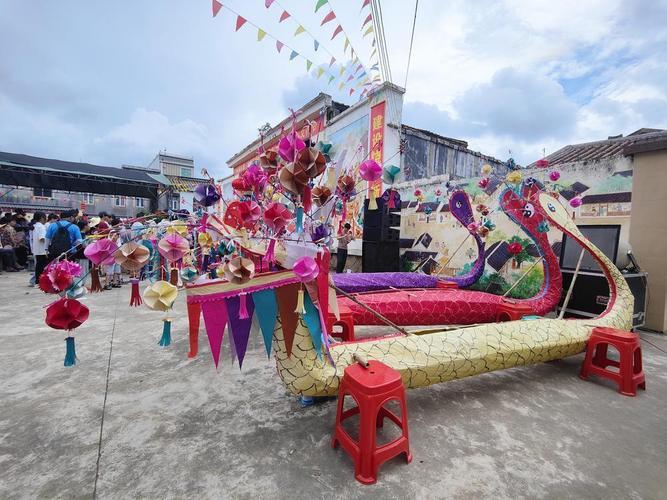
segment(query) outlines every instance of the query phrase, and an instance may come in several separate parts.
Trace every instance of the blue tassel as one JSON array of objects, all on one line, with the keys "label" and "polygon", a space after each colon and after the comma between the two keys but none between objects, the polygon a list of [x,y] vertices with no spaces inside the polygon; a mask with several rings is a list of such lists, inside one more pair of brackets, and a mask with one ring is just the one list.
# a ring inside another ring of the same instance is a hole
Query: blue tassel
[{"label": "blue tassel", "polygon": [[64,361],[64,366],[71,366],[76,364],[75,337],[68,337],[65,339],[66,343],[66,353]]},{"label": "blue tassel", "polygon": [[163,323],[163,331],[162,336],[159,342],[160,347],[161,346],[169,346],[171,342],[171,321],[169,320],[164,320]]},{"label": "blue tassel", "polygon": [[298,233],[302,233],[303,231],[303,217],[304,211],[302,206],[298,206],[296,212],[296,232]]}]

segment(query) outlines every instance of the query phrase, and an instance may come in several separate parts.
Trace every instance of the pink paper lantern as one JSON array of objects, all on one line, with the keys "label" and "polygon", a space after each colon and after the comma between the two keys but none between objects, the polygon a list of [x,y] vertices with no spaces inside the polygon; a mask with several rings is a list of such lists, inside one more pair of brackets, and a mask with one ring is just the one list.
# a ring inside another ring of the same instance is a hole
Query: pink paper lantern
[{"label": "pink paper lantern", "polygon": [[107,238],[103,238],[94,242],[85,248],[84,254],[94,265],[106,265],[115,263],[114,254],[118,248],[118,245],[113,241]]},{"label": "pink paper lantern", "polygon": [[371,159],[367,159],[361,163],[359,167],[359,171],[361,178],[369,182],[372,182],[378,179],[382,176],[382,168],[376,161]]},{"label": "pink paper lantern", "polygon": [[294,272],[299,278],[302,282],[309,282],[313,280],[317,277],[319,272],[319,268],[316,262],[313,258],[308,256],[304,256],[296,260],[296,261],[293,267]]}]

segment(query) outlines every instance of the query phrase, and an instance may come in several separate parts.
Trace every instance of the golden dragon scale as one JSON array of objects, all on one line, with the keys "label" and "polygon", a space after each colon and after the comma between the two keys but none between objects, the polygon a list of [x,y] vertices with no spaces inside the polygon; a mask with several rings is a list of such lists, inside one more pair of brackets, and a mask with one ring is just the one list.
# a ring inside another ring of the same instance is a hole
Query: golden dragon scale
[{"label": "golden dragon scale", "polygon": [[287,356],[282,330],[278,324],[274,334],[275,355],[279,375],[291,393],[312,396],[332,396],[337,394],[340,380],[346,367],[354,362],[353,355],[358,353],[367,359],[378,360],[399,371],[406,387],[416,388],[496,370],[559,359],[582,352],[593,328],[597,326],[606,326],[629,330],[631,326],[634,299],[621,273],[609,259],[583,236],[562,206],[546,193],[540,193],[536,203],[550,221],[561,230],[580,242],[597,259],[606,275],[610,286],[610,299],[606,311],[595,319],[577,320],[539,319],[487,324],[418,336],[390,337],[332,345],[330,352],[335,366],[318,357],[306,327],[301,320],[296,330],[291,356]]}]

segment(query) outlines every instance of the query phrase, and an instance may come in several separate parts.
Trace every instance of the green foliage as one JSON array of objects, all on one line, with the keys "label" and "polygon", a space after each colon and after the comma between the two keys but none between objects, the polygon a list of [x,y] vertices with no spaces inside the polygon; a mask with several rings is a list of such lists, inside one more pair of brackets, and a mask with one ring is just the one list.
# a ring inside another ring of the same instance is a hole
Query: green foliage
[{"label": "green foliage", "polygon": [[[544,276],[542,267],[538,265],[529,272],[510,293],[509,297],[521,299],[534,297],[539,291],[543,282]],[[521,275],[519,275],[514,277],[517,281]],[[506,289],[502,292],[505,293]]]},{"label": "green foliage", "polygon": [[532,240],[515,235],[509,241],[508,239],[508,244],[516,243],[517,242],[522,245],[522,251],[519,253],[513,256],[514,261],[519,265],[524,262],[533,262],[534,258],[527,253],[527,247],[533,243]]}]

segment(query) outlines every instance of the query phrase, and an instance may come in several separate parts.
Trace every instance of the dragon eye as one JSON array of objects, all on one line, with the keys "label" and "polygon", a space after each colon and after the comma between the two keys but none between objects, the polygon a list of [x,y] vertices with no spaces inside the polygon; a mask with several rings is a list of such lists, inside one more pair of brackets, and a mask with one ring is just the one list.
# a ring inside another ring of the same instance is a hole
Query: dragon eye
[{"label": "dragon eye", "polygon": [[556,207],[550,202],[548,202],[547,205],[548,209],[552,212],[556,212]]},{"label": "dragon eye", "polygon": [[459,200],[457,200],[455,206],[456,204],[456,208],[461,208],[462,206],[462,202]]},{"label": "dragon eye", "polygon": [[534,206],[530,203],[526,203],[526,204],[523,208],[523,216],[526,217],[531,217],[534,215],[535,211]]}]

